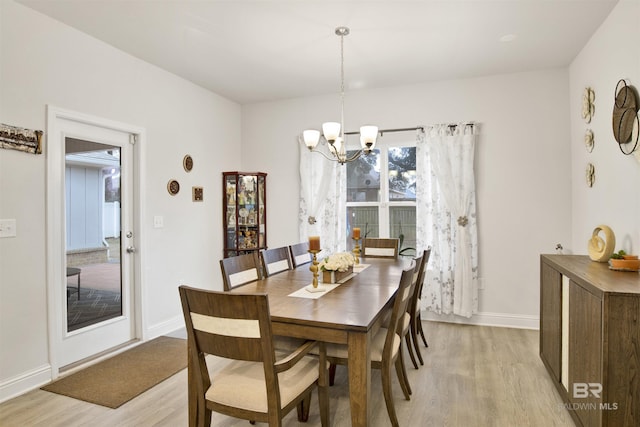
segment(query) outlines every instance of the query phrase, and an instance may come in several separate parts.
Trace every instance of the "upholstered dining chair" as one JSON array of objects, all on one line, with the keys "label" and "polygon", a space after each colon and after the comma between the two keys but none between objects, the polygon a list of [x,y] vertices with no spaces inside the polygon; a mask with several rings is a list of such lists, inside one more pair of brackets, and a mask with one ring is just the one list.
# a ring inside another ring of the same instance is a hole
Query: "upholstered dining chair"
[{"label": "upholstered dining chair", "polygon": [[287,246],[278,248],[261,250],[260,255],[260,259],[264,276],[267,277],[280,272],[292,269],[293,267],[290,257],[289,249]]},{"label": "upholstered dining chair", "polygon": [[[418,343],[418,335],[420,335],[425,347],[429,347],[424,332],[421,317],[421,311],[420,302],[424,283],[426,275],[426,269],[431,253],[431,249],[430,247],[423,251],[422,260],[419,270],[414,297],[410,303],[409,312],[411,316],[410,327],[410,335],[413,347],[422,366],[424,363]],[[409,346],[408,341],[406,346]]]},{"label": "upholstered dining chair", "polygon": [[390,258],[397,259],[399,248],[399,239],[395,238],[365,238],[363,241],[362,257],[381,258]]},{"label": "upholstered dining chair", "polygon": [[[327,387],[327,367],[324,344],[311,341],[307,342],[291,354],[279,354],[273,349],[270,313],[267,294],[246,294],[210,291],[181,286],[179,288],[188,340],[190,386],[196,389],[192,396],[197,396],[197,418],[199,426],[210,426],[212,411],[250,421],[268,422],[269,426],[281,426],[282,418],[297,406],[299,421],[307,421],[312,390],[317,387],[322,427],[329,424],[329,401]],[[208,355],[229,359],[229,363],[220,369],[212,368],[210,373],[206,360]],[[309,350],[319,346],[319,357],[309,355]]]},{"label": "upholstered dining chair", "polygon": [[[400,385],[406,400],[410,400],[411,389],[407,377],[402,354],[402,320],[411,299],[412,291],[413,276],[416,266],[413,262],[411,267],[403,270],[387,328],[381,327],[372,339],[370,352],[372,369],[381,369],[382,386],[385,402],[392,426],[398,426],[398,422],[392,395],[391,370],[394,365]],[[327,358],[332,365],[346,365],[348,356],[347,345],[326,343]],[[335,370],[331,370],[330,376],[335,374]],[[334,378],[329,378],[331,384]]]},{"label": "upholstered dining chair", "polygon": [[241,285],[261,279],[260,265],[259,262],[258,257],[255,252],[251,252],[251,253],[239,255],[234,257],[225,258],[220,260],[220,264],[222,273],[224,290],[227,291]]},{"label": "upholstered dining chair", "polygon": [[292,263],[294,268],[311,262],[312,260],[311,254],[308,252],[309,246],[309,242],[304,242],[288,246],[290,250]]}]

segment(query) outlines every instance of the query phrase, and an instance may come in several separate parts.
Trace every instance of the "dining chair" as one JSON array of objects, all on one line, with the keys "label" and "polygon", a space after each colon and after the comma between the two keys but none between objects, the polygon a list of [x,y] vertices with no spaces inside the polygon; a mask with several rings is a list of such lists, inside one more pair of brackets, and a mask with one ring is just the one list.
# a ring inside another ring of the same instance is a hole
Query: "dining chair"
[{"label": "dining chair", "polygon": [[[182,285],[179,290],[187,332],[190,387],[194,387],[197,398],[197,418],[199,426],[210,426],[212,411],[253,422],[267,422],[269,426],[281,426],[282,418],[297,406],[299,421],[307,421],[312,390],[317,387],[321,422],[323,427],[329,424],[329,402],[327,380],[327,362],[323,343],[308,341],[291,354],[281,354],[273,349],[270,313],[267,294],[246,294],[211,291],[193,288]],[[208,368],[207,355],[231,360],[223,368]],[[309,355],[309,350],[319,346],[319,357]]]},{"label": "dining chair", "polygon": [[[400,385],[406,400],[410,400],[411,390],[404,365],[402,353],[402,321],[408,305],[411,300],[413,277],[416,266],[413,262],[411,267],[403,270],[400,280],[387,328],[381,327],[372,338],[370,351],[372,368],[381,370],[382,385],[385,402],[390,420],[393,426],[398,426],[398,422],[393,401],[391,378],[392,365],[395,368]],[[327,360],[333,365],[346,365],[348,361],[348,350],[346,345],[340,344],[326,343]],[[336,374],[334,368],[330,373],[330,385],[333,381],[331,377]]]},{"label": "dining chair", "polygon": [[312,255],[308,252],[309,246],[309,242],[303,242],[296,244],[289,246],[293,267],[296,268],[301,265],[302,265],[312,262]]},{"label": "dining chair", "polygon": [[415,296],[409,305],[411,306],[409,311],[411,315],[410,330],[411,339],[413,346],[421,365],[424,365],[423,359],[418,344],[418,334],[420,335],[425,346],[428,347],[428,345],[423,329],[421,317],[421,310],[420,303],[422,291],[426,275],[426,269],[431,253],[431,249],[430,247],[423,251],[422,260],[419,271],[416,287],[414,294]]},{"label": "dining chair", "polygon": [[390,258],[397,259],[399,248],[399,239],[395,238],[365,238],[363,241],[362,257],[381,258]]},{"label": "dining chair", "polygon": [[289,250],[287,246],[278,248],[261,250],[260,255],[260,259],[264,276],[264,278],[280,272],[292,269],[293,267],[290,257]]},{"label": "dining chair", "polygon": [[220,260],[220,264],[222,273],[224,290],[227,291],[244,284],[261,279],[260,266],[258,258],[255,252],[251,252],[251,253],[239,255],[234,257],[225,258]]},{"label": "dining chair", "polygon": [[[402,328],[402,332],[401,337],[405,340],[408,353],[415,369],[419,368],[414,352],[420,351],[413,349],[413,345],[411,341],[411,330],[414,314],[415,316],[417,294],[418,290],[418,282],[420,278],[420,270],[424,258],[423,254],[415,258],[414,257],[415,267],[412,279],[412,291],[409,302],[407,305],[406,310],[401,320]],[[422,362],[421,355],[418,359]]]}]

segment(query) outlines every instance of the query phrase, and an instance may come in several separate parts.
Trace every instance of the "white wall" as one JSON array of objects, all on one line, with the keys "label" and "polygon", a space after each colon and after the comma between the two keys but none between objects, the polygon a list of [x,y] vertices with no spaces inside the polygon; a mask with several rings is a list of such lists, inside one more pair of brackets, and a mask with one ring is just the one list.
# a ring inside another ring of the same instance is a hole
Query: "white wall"
[{"label": "white wall", "polygon": [[[610,226],[616,235],[616,250],[623,249],[636,254],[640,253],[640,156],[623,156],[613,136],[612,117],[616,84],[621,79],[627,79],[636,89],[640,91],[640,2],[632,0],[621,0],[569,67],[570,77],[572,175],[572,244],[577,253],[587,253],[587,243],[595,227],[602,224]],[[595,115],[589,125],[581,117],[583,91],[588,85],[595,90]],[[596,143],[592,152],[588,154],[584,144],[584,135],[587,128],[593,129]],[[595,165],[595,184],[591,189],[586,185],[585,170],[588,163]]]},{"label": "white wall", "polygon": [[[384,129],[445,122],[474,121],[480,123],[480,135],[477,147],[476,175],[478,204],[480,275],[484,280],[486,290],[480,291],[479,314],[471,322],[536,327],[539,308],[539,253],[553,253],[556,243],[570,244],[570,220],[571,216],[568,75],[567,69],[559,69],[355,92],[347,92],[345,118],[347,131],[356,130],[359,125],[374,123]],[[297,135],[308,127],[318,128],[324,120],[339,120],[339,96],[325,96],[243,106],[243,168],[268,172],[269,246],[277,246],[299,241],[297,220],[299,188]],[[413,140],[415,133],[406,133],[404,137]]]},{"label": "white wall", "polygon": [[[151,337],[183,323],[177,288],[180,281],[203,287],[222,289],[218,260],[222,257],[222,239],[220,185],[222,171],[240,169],[240,147],[241,109],[238,105],[142,61],[10,0],[1,0],[0,5],[0,112],[0,122],[35,129],[45,129],[46,104],[147,128],[147,145],[144,149],[146,174],[142,179],[142,199],[148,217],[142,219],[147,240],[138,244],[147,262],[143,272],[146,291],[145,336]],[[17,237],[0,239],[0,401],[48,378],[47,313],[45,259],[46,155],[33,155],[3,148],[0,152],[0,217],[17,219]],[[191,186],[204,186],[204,203],[191,203]],[[170,178],[179,179],[181,192],[173,197],[167,193],[166,184]],[[186,153],[194,158],[194,170],[188,174],[183,170],[182,159]],[[164,228],[155,230],[152,226],[154,214],[164,216]]]}]

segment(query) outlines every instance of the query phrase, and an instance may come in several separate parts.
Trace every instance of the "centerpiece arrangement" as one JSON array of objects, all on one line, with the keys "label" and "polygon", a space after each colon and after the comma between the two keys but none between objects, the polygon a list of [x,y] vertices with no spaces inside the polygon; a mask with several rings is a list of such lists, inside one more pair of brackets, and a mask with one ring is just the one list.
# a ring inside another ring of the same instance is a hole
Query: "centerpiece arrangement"
[{"label": "centerpiece arrangement", "polygon": [[323,283],[338,283],[346,277],[353,274],[353,267],[356,262],[356,260],[353,254],[349,252],[338,252],[326,257],[320,261],[318,268],[322,271]]}]

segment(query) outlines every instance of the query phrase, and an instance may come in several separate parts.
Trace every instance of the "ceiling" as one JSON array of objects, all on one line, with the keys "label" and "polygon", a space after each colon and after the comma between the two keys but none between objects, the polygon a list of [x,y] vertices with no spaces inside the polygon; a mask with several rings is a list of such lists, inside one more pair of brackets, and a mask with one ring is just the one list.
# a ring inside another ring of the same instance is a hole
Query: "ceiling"
[{"label": "ceiling", "polygon": [[337,26],[348,26],[352,33],[344,38],[345,90],[384,87],[568,66],[619,0],[417,0],[411,1],[389,0],[367,1],[291,0],[287,1],[253,0],[216,1],[212,0],[125,0],[17,0],[23,4],[133,55],[241,104],[340,92],[340,38],[333,33]]}]

